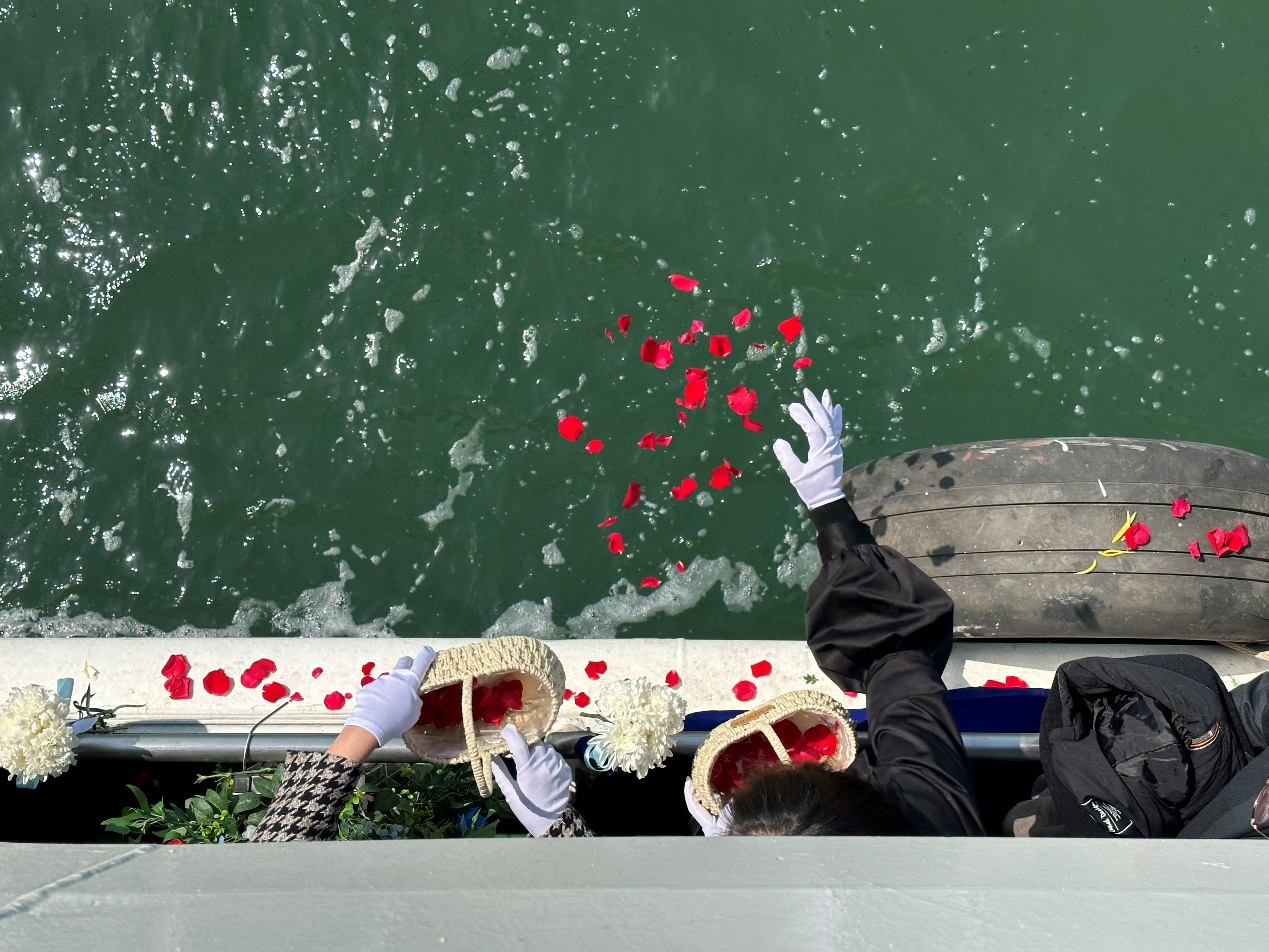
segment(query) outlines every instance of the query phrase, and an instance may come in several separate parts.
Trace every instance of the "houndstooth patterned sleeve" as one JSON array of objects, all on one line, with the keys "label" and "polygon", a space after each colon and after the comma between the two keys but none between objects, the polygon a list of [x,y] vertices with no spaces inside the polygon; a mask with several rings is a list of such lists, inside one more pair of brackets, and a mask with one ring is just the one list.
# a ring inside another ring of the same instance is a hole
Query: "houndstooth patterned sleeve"
[{"label": "houndstooth patterned sleeve", "polygon": [[569,806],[546,832],[543,838],[560,838],[591,837],[595,835],[590,829],[581,816],[573,807]]},{"label": "houndstooth patterned sleeve", "polygon": [[341,757],[320,752],[289,752],[286,759],[284,774],[275,796],[252,837],[253,842],[328,840],[335,837],[339,814],[351,795],[362,774],[361,765]]}]

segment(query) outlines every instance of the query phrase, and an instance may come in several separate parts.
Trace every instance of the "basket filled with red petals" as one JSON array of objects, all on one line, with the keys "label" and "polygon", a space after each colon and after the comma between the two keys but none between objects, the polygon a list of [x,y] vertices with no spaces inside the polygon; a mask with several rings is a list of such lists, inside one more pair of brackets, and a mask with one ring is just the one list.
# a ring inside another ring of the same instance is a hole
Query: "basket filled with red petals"
[{"label": "basket filled with red petals", "polygon": [[715,728],[698,750],[693,762],[692,781],[697,798],[705,808],[718,816],[728,796],[744,784],[746,776],[755,771],[780,765],[816,763],[833,770],[845,770],[856,757],[856,743],[852,720],[846,708],[829,695],[816,691],[805,690],[786,693],[759,707],[737,716]]},{"label": "basket filled with red petals", "polygon": [[500,732],[505,725],[513,723],[530,745],[545,738],[560,709],[565,679],[563,666],[554,652],[544,643],[529,637],[509,636],[486,640],[439,652],[419,690],[423,708],[417,723],[404,734],[404,743],[424,761],[441,764],[470,763],[480,795],[489,797],[494,789],[489,767],[491,758],[508,752]]}]

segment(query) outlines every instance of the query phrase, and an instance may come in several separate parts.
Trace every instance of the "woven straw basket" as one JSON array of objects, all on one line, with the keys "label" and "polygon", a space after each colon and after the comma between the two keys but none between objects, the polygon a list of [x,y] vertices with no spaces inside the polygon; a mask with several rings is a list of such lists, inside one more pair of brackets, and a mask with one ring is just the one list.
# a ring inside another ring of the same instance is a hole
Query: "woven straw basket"
[{"label": "woven straw basket", "polygon": [[[530,745],[545,738],[561,706],[566,673],[558,657],[545,643],[529,637],[504,636],[439,652],[419,690],[420,696],[458,684],[462,685],[461,722],[450,728],[412,726],[404,735],[405,744],[424,761],[440,764],[470,763],[480,795],[491,796],[493,789],[490,760],[509,751],[499,731],[508,723],[515,725]],[[499,726],[476,720],[473,710],[473,694],[476,686],[493,686],[511,676],[522,683],[522,709],[509,711]]]},{"label": "woven straw basket", "polygon": [[788,752],[773,729],[773,725],[785,719],[793,721],[800,731],[804,731],[817,724],[825,724],[838,739],[837,751],[823,763],[830,769],[839,771],[847,768],[856,757],[856,740],[852,722],[847,709],[831,696],[815,690],[800,690],[783,694],[763,705],[739,715],[713,729],[694,757],[692,771],[692,782],[698,802],[717,816],[724,805],[710,781],[716,761],[728,747],[757,733],[763,734],[774,749],[781,763],[787,765],[791,763]]}]

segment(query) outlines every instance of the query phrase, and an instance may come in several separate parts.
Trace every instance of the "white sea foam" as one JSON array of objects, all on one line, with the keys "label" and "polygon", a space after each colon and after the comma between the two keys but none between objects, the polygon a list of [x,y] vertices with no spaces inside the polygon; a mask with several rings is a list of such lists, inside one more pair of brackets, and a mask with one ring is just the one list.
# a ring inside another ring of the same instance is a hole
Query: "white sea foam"
[{"label": "white sea foam", "polygon": [[518,48],[510,47],[504,47],[491,54],[487,60],[487,67],[494,70],[503,70],[518,66],[527,47]]},{"label": "white sea foam", "polygon": [[158,487],[166,492],[176,503],[178,524],[181,530],[182,540],[186,537],[191,526],[194,496],[193,495],[193,483],[189,464],[178,459],[169,465],[167,473],[167,481]]},{"label": "white sea foam", "polygon": [[923,354],[930,355],[940,350],[947,344],[947,333],[946,328],[942,319],[935,316],[932,320],[932,332],[930,340],[923,349]]},{"label": "white sea foam", "polygon": [[388,333],[393,333],[401,326],[406,316],[401,311],[390,308],[386,308],[384,314],[385,326]]},{"label": "white sea foam", "polygon": [[474,473],[469,471],[470,467],[487,464],[483,453],[482,420],[478,421],[468,433],[452,445],[448,454],[452,468],[459,472],[458,482],[448,490],[446,498],[432,509],[420,515],[420,519],[426,522],[430,529],[435,530],[440,523],[452,518],[454,514],[454,503],[457,498],[466,494],[474,479]]},{"label": "white sea foam", "polygon": [[418,69],[424,76],[427,81],[431,82],[436,80],[439,75],[439,69],[436,64],[426,59],[420,59],[416,65]]},{"label": "white sea foam", "polygon": [[337,274],[337,281],[329,286],[331,293],[336,294],[346,291],[361,268],[367,254],[376,237],[386,237],[387,233],[376,216],[371,222],[365,233],[355,241],[355,259],[347,265],[333,265],[332,270]]},{"label": "white sea foam", "polygon": [[444,92],[446,98],[457,103],[459,89],[462,83],[461,78],[455,77],[447,86]]},{"label": "white sea foam", "polygon": [[1038,356],[1047,361],[1051,354],[1051,346],[1049,341],[1037,337],[1024,326],[1019,325],[1013,328],[1015,334],[1022,343],[1032,348]]},{"label": "white sea foam", "polygon": [[538,331],[536,326],[528,326],[522,333],[522,338],[524,345],[524,360],[527,366],[532,366],[536,360],[538,355],[538,341],[537,339]]},{"label": "white sea foam", "polygon": [[543,563],[547,566],[557,566],[565,563],[564,556],[556,543],[553,541],[542,547]]}]

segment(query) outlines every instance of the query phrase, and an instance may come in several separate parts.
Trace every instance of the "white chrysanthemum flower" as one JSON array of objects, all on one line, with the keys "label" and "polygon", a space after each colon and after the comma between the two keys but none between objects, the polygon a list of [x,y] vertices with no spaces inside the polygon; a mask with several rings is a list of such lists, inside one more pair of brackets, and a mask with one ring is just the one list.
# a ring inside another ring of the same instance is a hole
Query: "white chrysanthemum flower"
[{"label": "white chrysanthemum flower", "polygon": [[652,769],[662,764],[672,751],[672,736],[683,729],[687,706],[681,696],[664,685],[650,683],[644,676],[634,680],[611,681],[601,690],[595,700],[596,713],[602,718],[595,726],[595,736],[590,743],[591,759],[599,769],[617,769],[636,774],[641,779]]},{"label": "white chrysanthemum flower", "polygon": [[70,703],[37,684],[14,689],[0,711],[0,768],[8,771],[10,780],[19,777],[26,780],[59,776],[75,763],[74,740],[68,721]]}]

